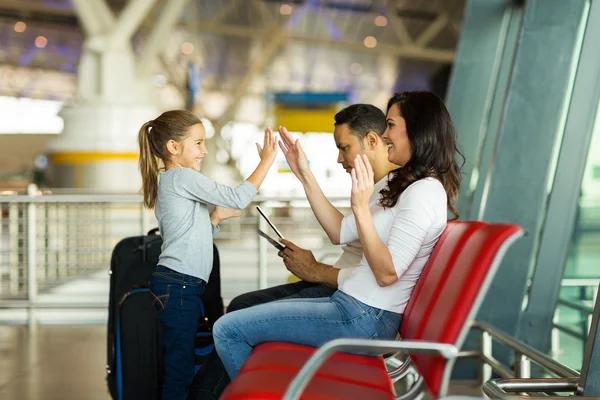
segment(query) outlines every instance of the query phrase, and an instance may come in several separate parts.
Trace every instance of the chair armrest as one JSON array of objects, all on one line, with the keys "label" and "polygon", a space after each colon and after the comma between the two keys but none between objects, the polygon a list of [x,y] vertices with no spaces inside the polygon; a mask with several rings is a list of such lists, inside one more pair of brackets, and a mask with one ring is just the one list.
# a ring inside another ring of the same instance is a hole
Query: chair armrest
[{"label": "chair armrest", "polygon": [[455,345],[421,341],[372,340],[368,339],[336,339],[326,343],[322,346],[312,355],[292,381],[285,393],[283,400],[298,400],[311,379],[319,368],[327,359],[332,354],[338,352],[364,350],[377,350],[382,352],[391,352],[401,350],[411,353],[432,354],[440,355],[448,359],[452,359],[456,357],[459,352]]},{"label": "chair armrest", "polygon": [[[489,397],[493,399],[527,399],[532,400],[539,399],[554,400],[565,399],[565,396],[528,396],[517,393],[543,393],[547,392],[558,393],[575,393],[578,388],[579,377],[571,378],[525,378],[493,379],[484,383],[483,388],[484,393]],[[592,399],[599,400],[600,397],[587,397],[586,395],[585,399]]]}]

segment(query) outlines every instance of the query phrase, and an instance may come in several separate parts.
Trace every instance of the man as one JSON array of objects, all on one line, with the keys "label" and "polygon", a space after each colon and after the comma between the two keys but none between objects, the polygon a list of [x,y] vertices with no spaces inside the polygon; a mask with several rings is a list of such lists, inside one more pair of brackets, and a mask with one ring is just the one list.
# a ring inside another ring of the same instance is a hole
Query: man
[{"label": "man", "polygon": [[[344,246],[342,256],[332,265],[317,262],[312,251],[300,248],[290,241],[282,240],[288,249],[279,252],[288,270],[298,277],[301,281],[247,293],[234,298],[226,309],[229,312],[277,300],[293,298],[312,298],[329,297],[337,290],[338,284],[348,277],[360,262],[363,253],[359,240]],[[398,167],[389,162],[387,148],[381,138],[386,128],[386,118],[384,113],[373,105],[357,104],[348,107],[337,113],[334,118],[334,140],[339,151],[337,161],[349,174],[354,166],[354,160],[357,154],[366,154],[374,171],[375,189],[369,202],[378,202],[380,190],[384,188],[387,182],[387,174]],[[287,148],[294,151],[284,152],[293,172],[302,183],[312,208],[320,221],[319,214],[324,213],[337,216],[341,219],[342,215],[324,196],[309,168],[303,152],[298,144],[284,128],[280,128],[281,138]],[[188,399],[217,399],[229,382],[229,378],[220,359],[213,349],[194,379]]]}]

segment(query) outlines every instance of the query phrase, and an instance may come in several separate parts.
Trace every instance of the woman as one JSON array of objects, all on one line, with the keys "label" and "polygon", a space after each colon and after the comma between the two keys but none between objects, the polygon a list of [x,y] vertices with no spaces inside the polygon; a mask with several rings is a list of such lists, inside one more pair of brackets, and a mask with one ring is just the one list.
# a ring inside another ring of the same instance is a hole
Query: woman
[{"label": "woman", "polygon": [[[229,313],[217,321],[213,331],[217,352],[233,380],[254,347],[262,342],[281,341],[313,346],[318,346],[335,338],[395,339],[403,313],[412,291],[436,243],[446,226],[448,209],[457,219],[454,203],[460,187],[460,169],[455,159],[457,152],[457,136],[450,116],[441,99],[431,92],[403,92],[393,96],[387,104],[387,129],[382,137],[388,148],[388,160],[401,167],[391,172],[387,187],[381,191],[380,202],[369,207],[369,198],[373,191],[374,183],[373,172],[365,155],[358,155],[352,173],[351,214],[336,222],[319,220],[334,244],[343,244],[359,239],[365,253],[358,267],[339,284],[338,290],[329,298],[283,300]],[[299,142],[288,141],[281,147],[289,163],[306,160]]]}]

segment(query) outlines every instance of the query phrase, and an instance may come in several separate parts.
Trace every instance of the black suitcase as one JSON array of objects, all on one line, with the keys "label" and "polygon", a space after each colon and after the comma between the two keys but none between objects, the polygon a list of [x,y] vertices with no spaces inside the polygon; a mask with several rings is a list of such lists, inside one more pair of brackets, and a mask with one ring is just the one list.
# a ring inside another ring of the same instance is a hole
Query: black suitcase
[{"label": "black suitcase", "polygon": [[[107,383],[112,398],[116,400],[160,399],[163,374],[161,329],[159,320],[152,307],[152,296],[149,291],[148,286],[152,274],[157,264],[161,249],[162,239],[155,228],[146,235],[126,238],[120,241],[114,248],[111,260],[108,328],[107,343]],[[203,296],[204,311],[199,321],[196,345],[196,370],[200,366],[204,358],[213,348],[211,329],[213,324],[223,313],[223,304],[220,287],[220,262],[217,248],[213,247],[213,268]]]}]

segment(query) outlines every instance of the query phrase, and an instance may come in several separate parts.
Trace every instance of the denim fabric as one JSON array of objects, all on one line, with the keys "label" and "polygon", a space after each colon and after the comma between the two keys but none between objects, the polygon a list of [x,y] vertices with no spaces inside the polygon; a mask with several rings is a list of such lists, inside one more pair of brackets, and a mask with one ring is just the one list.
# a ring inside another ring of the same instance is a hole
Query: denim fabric
[{"label": "denim fabric", "polygon": [[343,338],[395,339],[401,320],[402,315],[369,306],[340,291],[336,291],[330,298],[282,300],[229,313],[219,319],[213,328],[213,333],[216,349],[231,379],[235,377],[255,346],[263,342],[280,341],[312,346],[320,346],[331,339]]},{"label": "denim fabric", "polygon": [[202,307],[201,296],[205,288],[205,281],[199,278],[180,273],[163,266],[158,266],[152,276],[150,283],[150,292],[154,295],[153,306],[161,322],[163,337],[164,365],[165,371],[162,394],[162,400],[185,400],[194,374],[195,338]]},{"label": "denim fabric", "polygon": [[[232,300],[227,308],[228,313],[261,304],[283,299],[300,298],[309,298],[330,297],[336,290],[324,285],[302,281],[291,283],[246,293],[236,297]],[[205,359],[201,368],[194,377],[188,396],[188,400],[218,400],[221,395],[230,381],[230,379],[221,360],[217,354],[214,348]]]}]

